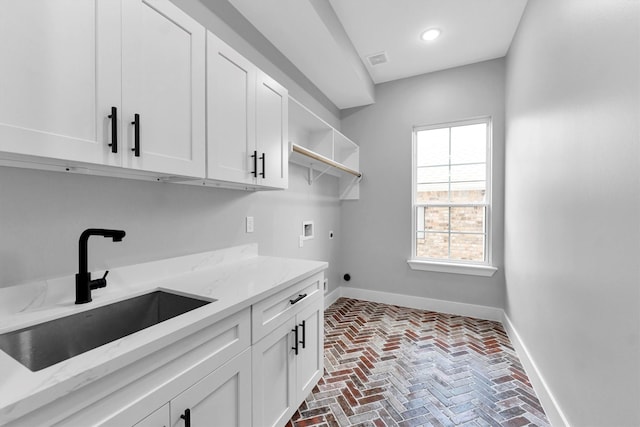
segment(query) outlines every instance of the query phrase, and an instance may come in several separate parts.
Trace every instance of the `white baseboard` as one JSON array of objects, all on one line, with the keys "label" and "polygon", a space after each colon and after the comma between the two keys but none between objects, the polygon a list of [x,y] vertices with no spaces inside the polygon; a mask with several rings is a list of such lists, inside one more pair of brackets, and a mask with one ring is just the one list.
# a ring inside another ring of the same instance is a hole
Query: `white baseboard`
[{"label": "white baseboard", "polygon": [[569,427],[570,425],[548,386],[527,348],[514,326],[509,317],[504,312],[502,322],[511,342],[513,345],[532,385],[539,399],[552,426],[557,427]]},{"label": "white baseboard", "polygon": [[337,299],[341,297],[341,287],[338,287],[338,288],[329,293],[326,294],[324,298],[324,305],[325,309],[327,308],[337,301]]},{"label": "white baseboard", "polygon": [[358,288],[344,287],[339,287],[325,297],[325,308],[332,304],[340,297],[344,297],[395,305],[411,308],[434,311],[444,313],[490,320],[501,322],[503,317],[503,310],[499,308],[455,302],[391,293]]}]

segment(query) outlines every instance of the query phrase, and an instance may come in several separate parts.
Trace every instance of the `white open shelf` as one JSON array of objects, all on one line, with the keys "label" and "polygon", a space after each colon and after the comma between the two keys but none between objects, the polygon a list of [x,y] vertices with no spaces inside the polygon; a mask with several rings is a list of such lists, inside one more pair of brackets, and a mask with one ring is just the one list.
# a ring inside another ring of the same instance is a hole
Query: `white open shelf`
[{"label": "white open shelf", "polygon": [[350,140],[290,96],[289,111],[289,124],[290,154],[289,161],[309,168],[309,183],[312,184],[314,180],[325,174],[338,177],[340,185],[340,199],[347,200],[359,200],[359,183],[362,178],[362,174],[359,170],[359,146]]}]

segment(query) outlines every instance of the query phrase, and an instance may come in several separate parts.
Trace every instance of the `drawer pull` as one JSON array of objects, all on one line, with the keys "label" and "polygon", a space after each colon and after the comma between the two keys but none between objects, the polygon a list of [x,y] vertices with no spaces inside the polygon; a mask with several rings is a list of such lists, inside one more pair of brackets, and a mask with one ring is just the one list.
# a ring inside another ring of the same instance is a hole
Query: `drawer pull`
[{"label": "drawer pull", "polygon": [[292,305],[295,304],[303,299],[308,295],[306,294],[299,294],[297,298],[290,300],[290,302]]},{"label": "drawer pull", "polygon": [[256,179],[258,176],[258,167],[257,163],[258,159],[257,151],[255,149],[254,152],[250,157],[253,158],[253,171],[251,172]]},{"label": "drawer pull", "polygon": [[306,347],[306,322],[304,319],[300,325],[302,328],[302,339],[303,340],[299,341],[302,345],[302,348],[305,349]]},{"label": "drawer pull", "polygon": [[298,355],[299,351],[299,347],[298,346],[299,342],[298,331],[298,327],[296,324],[296,327],[291,331],[295,333],[294,338],[294,343],[295,345],[290,349],[293,349],[295,351],[295,355]]},{"label": "drawer pull", "polygon": [[134,146],[131,150],[134,152],[134,156],[136,157],[140,157],[140,116],[138,113],[134,114],[134,121],[130,123],[134,126]]},{"label": "drawer pull", "polygon": [[191,420],[190,413],[190,409],[185,409],[184,414],[179,416],[181,417],[180,418],[184,420],[185,427],[191,427]]},{"label": "drawer pull", "polygon": [[111,143],[107,145],[111,148],[111,153],[117,153],[117,107],[111,106],[111,114],[107,117],[111,119]]}]

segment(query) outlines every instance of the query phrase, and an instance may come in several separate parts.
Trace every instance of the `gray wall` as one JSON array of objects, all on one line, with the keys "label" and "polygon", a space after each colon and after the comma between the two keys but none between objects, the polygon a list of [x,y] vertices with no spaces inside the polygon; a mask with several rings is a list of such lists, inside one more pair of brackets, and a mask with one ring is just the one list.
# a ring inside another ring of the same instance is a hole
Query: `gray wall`
[{"label": "gray wall", "polygon": [[505,259],[506,269],[506,311],[571,426],[635,426],[640,425],[640,185],[640,66],[640,10],[638,1],[614,0],[534,0],[529,2],[508,57],[507,74]]},{"label": "gray wall", "polygon": [[[360,186],[360,201],[343,203],[343,267],[353,276],[348,286],[373,290],[502,308],[504,303],[503,238],[504,91],[505,62],[499,59],[377,85],[375,105],[344,111],[341,130],[361,146],[360,165],[364,178]],[[488,115],[492,116],[494,136],[493,191],[493,262],[500,270],[491,278],[410,270],[406,262],[411,256],[411,160],[413,126],[433,124]]]},{"label": "gray wall", "polygon": [[[338,285],[339,259],[338,252],[342,238],[337,179],[329,176],[323,177],[310,186],[305,181],[306,169],[290,164],[289,190],[259,193],[168,184],[0,167],[0,287],[53,277],[74,274],[77,269],[78,235],[87,227],[123,228],[128,235],[120,244],[92,237],[90,244],[90,268],[95,269],[125,265],[222,248],[245,243],[258,242],[260,254],[330,261],[329,284],[331,290]],[[290,93],[334,126],[339,127],[338,110],[292,67],[291,63],[276,52],[233,11],[223,10],[221,16],[215,15],[198,0],[175,0],[176,4],[289,89]],[[317,238],[305,242],[304,248],[297,248],[303,220],[314,220]],[[255,216],[256,233],[244,233],[244,217]],[[335,231],[335,239],[329,240],[329,231]]]},{"label": "gray wall", "polygon": [[[256,242],[262,255],[322,260],[330,262],[330,286],[336,287],[339,268],[338,250],[342,239],[337,178],[326,177],[309,186],[305,180],[306,169],[290,164],[290,188],[285,191],[251,192],[83,175],[0,167],[0,287],[49,278],[75,274],[78,268],[78,238],[85,228],[116,228],[125,230],[128,234],[122,242],[114,243],[109,239],[91,238],[89,245],[89,267],[93,269],[126,265]],[[306,241],[303,248],[298,248],[298,239],[304,220],[314,220],[316,238]],[[245,216],[255,216],[255,233],[245,233]],[[329,231],[334,231],[335,239],[329,240]]]}]

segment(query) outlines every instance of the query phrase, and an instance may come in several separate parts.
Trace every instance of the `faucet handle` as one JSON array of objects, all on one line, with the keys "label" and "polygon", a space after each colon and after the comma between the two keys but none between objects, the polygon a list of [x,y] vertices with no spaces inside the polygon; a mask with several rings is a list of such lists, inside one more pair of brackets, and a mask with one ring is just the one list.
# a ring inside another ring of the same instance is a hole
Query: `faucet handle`
[{"label": "faucet handle", "polygon": [[106,277],[110,271],[106,270],[102,278],[93,280],[92,279],[89,283],[90,289],[96,289],[106,287],[107,283]]}]

